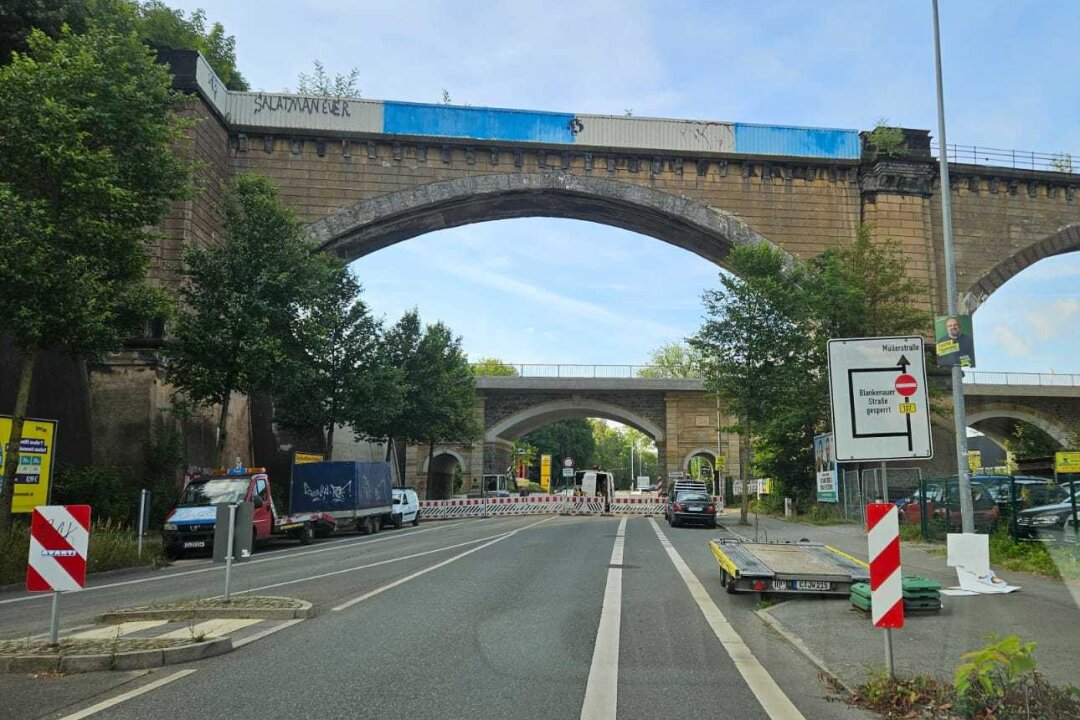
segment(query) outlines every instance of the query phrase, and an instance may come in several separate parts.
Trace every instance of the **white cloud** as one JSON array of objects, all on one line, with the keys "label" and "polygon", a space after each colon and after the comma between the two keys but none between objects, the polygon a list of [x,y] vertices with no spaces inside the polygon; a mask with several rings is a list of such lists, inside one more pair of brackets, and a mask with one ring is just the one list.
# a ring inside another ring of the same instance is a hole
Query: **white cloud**
[{"label": "white cloud", "polygon": [[993,327],[993,332],[995,337],[1000,344],[1004,346],[1009,355],[1016,357],[1021,357],[1030,355],[1030,349],[1026,341],[1015,333],[1011,328],[1001,325]]},{"label": "white cloud", "polygon": [[1046,339],[1061,334],[1063,326],[1067,324],[1071,318],[1080,313],[1080,301],[1074,298],[1065,298],[1042,306],[1039,310],[1027,313],[1027,317],[1034,332],[1039,338]]}]

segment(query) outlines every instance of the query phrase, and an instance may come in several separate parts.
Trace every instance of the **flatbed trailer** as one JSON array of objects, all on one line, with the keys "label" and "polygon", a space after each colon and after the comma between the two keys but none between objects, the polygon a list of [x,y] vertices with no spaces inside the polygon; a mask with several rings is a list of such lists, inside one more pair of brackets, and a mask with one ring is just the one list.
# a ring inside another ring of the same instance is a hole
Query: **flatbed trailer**
[{"label": "flatbed trailer", "polygon": [[710,542],[710,547],[721,569],[721,584],[729,593],[746,592],[799,594],[848,595],[852,584],[860,582],[869,582],[869,567],[861,561],[828,545],[809,542],[787,543],[758,543],[726,538],[716,538]]}]

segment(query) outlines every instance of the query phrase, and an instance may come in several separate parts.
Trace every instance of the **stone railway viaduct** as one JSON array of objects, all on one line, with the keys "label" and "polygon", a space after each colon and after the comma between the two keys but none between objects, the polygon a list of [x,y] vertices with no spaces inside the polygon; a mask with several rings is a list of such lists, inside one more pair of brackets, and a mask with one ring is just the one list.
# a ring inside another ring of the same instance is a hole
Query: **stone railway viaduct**
[{"label": "stone railway viaduct", "polygon": [[[617,226],[672,243],[724,267],[732,246],[769,242],[799,261],[852,238],[861,222],[870,224],[875,239],[900,249],[911,274],[926,284],[928,309],[946,307],[939,203],[943,192],[952,193],[959,286],[963,303],[970,312],[1010,278],[1038,260],[1080,248],[1080,174],[953,163],[951,188],[939,187],[928,131],[905,130],[907,149],[898,157],[881,157],[864,147],[865,132],[493,109],[226,91],[201,56],[179,52],[168,55],[178,87],[191,94],[185,112],[197,120],[187,152],[202,163],[199,196],[174,206],[154,247],[151,282],[173,289],[181,279],[183,247],[221,242],[220,191],[239,172],[259,173],[273,180],[322,248],[348,261],[431,231],[481,221],[530,216],[574,218]],[[96,460],[138,469],[157,435],[180,428],[195,459],[209,452],[212,414],[180,421],[172,419],[153,336],[91,367],[75,389],[84,399],[73,425],[88,428],[90,453]],[[594,388],[559,399],[532,388],[546,415],[510,408],[490,380],[481,385],[490,470],[504,441],[532,422],[577,414],[606,416],[603,402],[623,409],[609,414],[665,438],[659,441],[670,468],[697,442],[681,436],[716,411],[668,386],[638,407],[611,389]],[[287,443],[271,431],[268,408],[257,399],[240,404],[231,434],[236,454],[269,465],[280,464]],[[475,454],[466,461],[472,474],[483,469]],[[37,414],[55,412],[39,403]]]}]

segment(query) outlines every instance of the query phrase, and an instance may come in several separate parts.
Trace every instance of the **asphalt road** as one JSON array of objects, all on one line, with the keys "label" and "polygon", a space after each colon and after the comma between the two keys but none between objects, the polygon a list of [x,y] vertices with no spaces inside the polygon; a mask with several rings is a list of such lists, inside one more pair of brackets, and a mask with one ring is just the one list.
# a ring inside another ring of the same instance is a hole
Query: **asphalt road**
[{"label": "asphalt road", "polygon": [[[432,523],[369,537],[343,537],[305,547],[283,545],[236,568],[234,590],[301,597],[317,604],[319,615],[220,657],[148,673],[98,673],[60,678],[0,675],[0,716],[7,718],[128,718],[183,717],[278,718],[547,718],[630,719],[730,717],[742,720],[865,717],[843,704],[828,700],[815,668],[756,616],[757,596],[728,596],[719,586],[718,569],[706,545],[714,530],[672,528],[647,518],[559,517],[539,516]],[[89,590],[64,598],[64,628],[80,626],[106,610],[163,600],[220,594],[224,585],[221,569],[205,560],[187,560],[165,571],[96,579]],[[21,637],[47,631],[48,600],[19,593],[0,594],[0,637]]]}]

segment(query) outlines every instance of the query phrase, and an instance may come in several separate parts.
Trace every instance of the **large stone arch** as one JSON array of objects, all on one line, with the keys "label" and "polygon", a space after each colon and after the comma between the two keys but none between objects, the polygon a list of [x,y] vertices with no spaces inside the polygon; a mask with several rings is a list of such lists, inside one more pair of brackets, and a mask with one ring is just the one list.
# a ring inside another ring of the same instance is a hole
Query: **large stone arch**
[{"label": "large stone arch", "polygon": [[991,270],[971,284],[966,290],[961,293],[960,305],[968,313],[973,312],[984,303],[989,296],[1012,278],[1035,263],[1045,258],[1080,250],[1080,223],[1074,223],[1065,226],[1029,246],[1017,253],[1001,260]]},{"label": "large stone arch", "polygon": [[1041,430],[1062,447],[1069,447],[1072,435],[1068,428],[1058,423],[1055,419],[1032,410],[1011,405],[984,407],[968,413],[966,418],[968,426],[980,430],[979,424],[1001,418],[1007,418],[1025,422]]},{"label": "large stone arch", "polygon": [[477,222],[526,217],[550,217],[583,220],[617,227],[647,235],[681,247],[721,266],[734,246],[773,243],[733,215],[683,197],[645,187],[601,177],[584,176],[555,171],[546,173],[492,174],[465,177],[422,185],[365,200],[312,223],[307,229],[323,249],[349,261],[422,234]]},{"label": "large stone arch", "polygon": [[664,429],[652,421],[624,407],[592,398],[576,397],[568,399],[545,402],[524,408],[502,419],[486,430],[485,443],[504,442],[514,440],[532,431],[557,421],[584,417],[595,417],[617,421],[632,427],[649,436],[657,443],[663,443],[665,439]]},{"label": "large stone arch", "polygon": [[690,451],[690,452],[685,455],[682,461],[681,468],[685,471],[689,468],[690,462],[693,458],[699,455],[707,455],[715,468],[718,453],[715,447],[711,448],[707,447],[700,447]]},{"label": "large stone arch", "polygon": [[[437,446],[431,455],[430,459],[437,459],[441,456],[449,456],[455,459],[460,467],[464,470],[468,469],[469,465],[461,454],[454,450]],[[429,463],[429,457],[425,455],[420,470],[426,473],[428,468]]]}]

